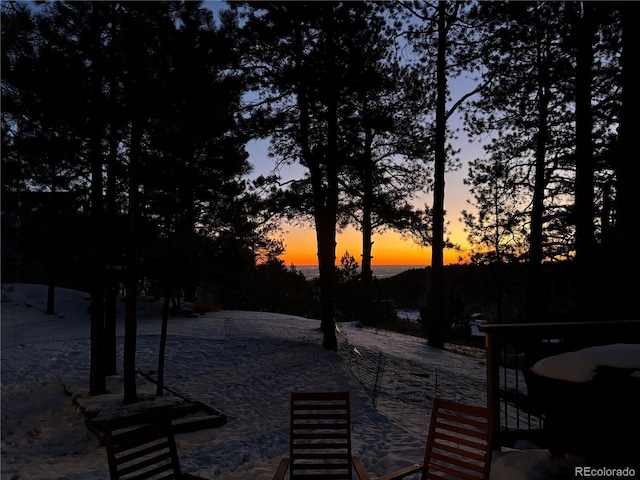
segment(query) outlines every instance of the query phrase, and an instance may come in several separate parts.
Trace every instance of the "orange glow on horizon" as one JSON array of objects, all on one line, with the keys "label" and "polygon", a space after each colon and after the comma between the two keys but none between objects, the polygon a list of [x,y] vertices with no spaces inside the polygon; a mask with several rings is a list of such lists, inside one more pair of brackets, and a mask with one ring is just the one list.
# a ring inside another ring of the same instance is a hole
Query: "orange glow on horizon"
[{"label": "orange glow on horizon", "polygon": [[[396,232],[388,232],[373,236],[372,265],[400,265],[427,266],[431,264],[431,249],[422,247],[404,238]],[[281,257],[286,266],[318,265],[316,238],[314,228],[290,228],[284,236],[286,251]],[[360,232],[353,229],[348,229],[338,235],[336,250],[336,265],[340,265],[340,260],[347,250],[361,266],[362,241]],[[460,252],[450,249],[445,249],[444,264],[454,264],[459,262]],[[459,239],[453,238],[454,242],[460,243]]]},{"label": "orange glow on horizon", "polygon": [[[471,159],[480,157],[484,154],[482,146],[463,135],[454,143],[455,148],[460,148],[460,159],[463,168],[447,172],[445,185],[446,209],[445,213],[446,227],[451,241],[461,247],[461,252],[447,248],[444,253],[444,264],[460,263],[459,257],[468,258],[470,248],[467,242],[463,223],[459,217],[462,210],[473,211],[475,207],[467,201],[471,198],[471,193],[465,181],[468,172],[466,165]],[[407,265],[418,266],[431,264],[431,249],[421,247],[394,232],[373,235],[372,264],[377,266],[386,265]],[[305,228],[286,224],[281,227],[287,230],[282,236],[286,250],[280,258],[288,265],[305,266],[318,264],[315,231],[312,225]],[[249,141],[247,148],[250,155],[249,160],[255,168],[254,175],[273,173],[274,162],[268,152],[269,139]],[[362,244],[360,233],[351,227],[338,235],[335,252],[337,266],[346,250],[361,264]],[[279,171],[284,180],[299,179],[303,178],[305,169],[300,164],[292,164]],[[416,197],[410,200],[417,209],[427,204],[433,205],[432,192],[416,192]],[[466,92],[467,85],[463,86]]]}]

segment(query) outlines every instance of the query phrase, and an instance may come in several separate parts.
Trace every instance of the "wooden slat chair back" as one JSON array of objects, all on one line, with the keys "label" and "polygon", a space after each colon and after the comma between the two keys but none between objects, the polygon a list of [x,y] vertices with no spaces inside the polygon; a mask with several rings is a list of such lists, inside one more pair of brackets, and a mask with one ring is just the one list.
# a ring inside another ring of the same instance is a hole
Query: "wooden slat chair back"
[{"label": "wooden slat chair back", "polygon": [[291,393],[290,423],[290,446],[289,469],[291,480],[352,480],[353,476],[352,471],[350,405],[349,392],[295,393]]},{"label": "wooden slat chair back", "polygon": [[471,480],[488,479],[490,470],[492,453],[491,448],[493,424],[492,412],[488,408],[467,405],[448,400],[436,398],[434,399],[425,455],[423,474],[423,479],[432,479],[453,478],[463,480]]},{"label": "wooden slat chair back", "polygon": [[111,480],[184,480],[188,479],[196,480],[200,477],[181,473],[178,455],[170,419],[167,415],[142,425],[129,425],[126,420],[118,419],[103,423],[104,439],[107,454]]}]

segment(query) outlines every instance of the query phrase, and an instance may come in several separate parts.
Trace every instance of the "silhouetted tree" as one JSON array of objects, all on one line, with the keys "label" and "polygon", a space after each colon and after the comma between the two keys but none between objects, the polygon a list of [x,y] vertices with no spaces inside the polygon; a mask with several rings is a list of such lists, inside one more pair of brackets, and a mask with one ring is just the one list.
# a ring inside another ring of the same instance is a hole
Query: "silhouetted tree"
[{"label": "silhouetted tree", "polygon": [[423,127],[417,123],[421,115],[414,115],[420,104],[412,102],[421,85],[420,79],[411,74],[409,69],[396,50],[395,30],[387,28],[386,10],[372,9],[366,16],[366,27],[360,29],[350,37],[349,49],[351,50],[348,75],[352,77],[355,91],[351,99],[351,111],[345,121],[346,141],[350,143],[351,158],[341,178],[343,197],[340,207],[341,213],[341,226],[351,223],[362,232],[362,256],[361,287],[362,294],[361,317],[364,321],[371,316],[372,282],[373,234],[388,228],[402,230],[414,211],[410,201],[415,198],[417,191],[424,189],[426,181],[425,165],[414,159],[415,145],[411,145]]},{"label": "silhouetted tree", "polygon": [[[73,128],[78,126],[72,109],[77,106],[76,85],[66,80],[61,64],[73,69],[78,67],[67,53],[49,45],[39,29],[40,18],[25,4],[2,3],[3,15],[3,88],[2,92],[3,112],[3,170],[8,176],[3,175],[3,186],[18,195],[28,188],[49,194],[39,196],[42,203],[39,208],[48,212],[40,220],[40,226],[44,228],[42,238],[49,239],[40,249],[46,254],[44,261],[47,266],[48,295],[47,302],[47,313],[54,314],[56,274],[63,259],[60,250],[65,246],[61,240],[62,232],[55,219],[70,212],[64,202],[71,197],[70,193],[79,189],[78,177],[83,177],[85,172],[77,167],[78,151],[82,143],[74,134]],[[48,72],[50,75],[33,75],[34,71]]]},{"label": "silhouetted tree", "polygon": [[617,318],[624,319],[638,318],[636,297],[638,289],[638,272],[640,272],[640,255],[636,246],[640,240],[640,221],[638,221],[638,212],[640,208],[640,188],[638,184],[640,177],[640,162],[637,144],[637,133],[640,129],[640,119],[637,112],[640,108],[640,67],[637,60],[640,56],[640,32],[634,22],[640,12],[640,4],[633,2],[620,2],[618,6],[622,23],[621,78],[620,82],[622,90],[620,121],[618,132],[620,144],[619,155],[615,165],[616,175],[616,206],[615,249],[613,253],[615,292],[615,314]]},{"label": "silhouetted tree", "polygon": [[572,18],[572,37],[575,47],[575,107],[576,145],[575,206],[574,210],[576,231],[575,237],[577,292],[576,303],[578,320],[602,319],[602,314],[599,310],[602,303],[596,300],[596,280],[600,275],[593,275],[598,264],[596,256],[596,243],[594,222],[595,212],[595,165],[593,139],[593,110],[591,105],[593,96],[593,78],[594,48],[596,33],[596,7],[587,1],[571,5],[576,9],[568,8],[568,13]]},{"label": "silhouetted tree", "polygon": [[430,140],[432,156],[427,158],[434,161],[433,205],[430,211],[430,223],[432,230],[430,237],[432,253],[431,263],[432,269],[432,277],[428,301],[429,344],[439,348],[443,348],[446,312],[444,284],[444,250],[448,243],[445,237],[445,174],[447,167],[456,164],[448,144],[450,136],[448,121],[451,116],[477,89],[466,93],[449,107],[447,105],[449,98],[449,82],[460,75],[466,70],[473,70],[476,59],[476,47],[477,42],[472,25],[468,20],[469,4],[462,2],[437,2],[423,1],[404,4],[408,16],[406,37],[418,55],[419,65],[422,69],[422,75],[429,79],[431,103],[431,112],[433,125]]},{"label": "silhouetted tree", "polygon": [[517,187],[509,171],[509,164],[492,157],[487,161],[476,159],[470,163],[468,178],[464,181],[470,188],[471,198],[469,202],[477,212],[463,211],[462,216],[468,236],[468,240],[474,251],[471,259],[473,263],[486,265],[494,263],[496,273],[495,280],[497,313],[495,318],[498,323],[502,322],[503,288],[502,265],[519,261],[525,248],[526,234],[519,219],[520,213],[524,208],[522,196],[517,195]]},{"label": "silhouetted tree", "polygon": [[[519,189],[513,195],[523,195],[521,205],[525,205],[526,217],[514,211],[510,216],[518,221],[510,226],[527,233],[529,276],[526,319],[536,322],[541,301],[541,266],[545,252],[544,226],[552,218],[551,209],[564,209],[564,204],[558,205],[550,191],[559,181],[556,174],[559,159],[566,159],[572,144],[565,139],[567,129],[571,121],[567,105],[562,103],[569,72],[567,53],[559,48],[557,40],[563,33],[559,20],[558,4],[522,4],[480,5],[480,12],[493,34],[484,37],[488,47],[484,56],[486,86],[481,99],[473,102],[474,108],[487,112],[486,116],[472,115],[466,123],[473,134],[492,133],[492,140],[484,148],[491,156],[489,164],[503,164],[510,178],[509,182]],[[564,106],[556,109],[551,108],[551,104]]]},{"label": "silhouetted tree", "polygon": [[[130,80],[124,84],[124,96],[130,99],[131,145],[129,160],[129,205],[135,210],[137,204],[147,205],[146,215],[156,221],[161,239],[167,248],[161,261],[166,267],[159,275],[165,296],[170,296],[174,290],[183,289],[186,301],[195,302],[198,286],[204,280],[207,251],[214,236],[243,224],[244,215],[234,207],[246,187],[240,177],[249,171],[237,115],[243,84],[230,71],[237,61],[234,53],[233,34],[236,19],[227,13],[221,13],[222,21],[218,26],[211,11],[194,2],[183,2],[148,11],[148,5],[141,8],[138,29],[133,21],[129,33],[140,36],[142,27],[149,29],[138,43],[138,48],[153,52],[155,57],[149,55],[148,63],[136,62],[136,52],[130,58]],[[138,213],[130,209],[131,233],[128,259],[135,264],[141,255],[140,235],[136,231]],[[137,294],[138,275],[132,275],[128,289]],[[145,187],[145,198],[136,202],[140,184]],[[159,373],[159,389],[162,384],[163,369]],[[139,88],[146,89],[145,94],[136,94]],[[163,367],[163,351],[158,362]],[[163,335],[161,350],[166,342]],[[138,168],[143,175],[130,168]],[[147,243],[154,240],[145,237]],[[137,163],[132,160],[139,156]]]},{"label": "silhouetted tree", "polygon": [[[479,11],[490,29],[482,37],[487,46],[485,61],[487,77],[490,81],[482,99],[474,103],[486,116],[472,115],[468,124],[473,133],[489,134],[492,141],[484,146],[489,157],[474,161],[472,165],[485,167],[470,170],[470,183],[482,192],[486,170],[499,163],[512,188],[511,227],[524,234],[519,254],[527,253],[529,276],[527,318],[532,322],[541,317],[541,263],[547,261],[577,259],[577,313],[580,318],[602,316],[594,304],[596,278],[601,275],[593,260],[598,252],[598,239],[604,239],[609,225],[611,169],[605,162],[613,139],[611,134],[616,113],[616,52],[605,45],[615,28],[609,17],[610,7],[603,4],[521,4],[480,4]],[[492,202],[475,196],[483,212],[491,212]],[[520,46],[517,57],[511,55],[516,44]]]},{"label": "silhouetted tree", "polygon": [[[210,242],[214,235],[237,224],[250,231],[252,224],[242,221],[238,199],[244,195],[245,184],[240,178],[249,171],[237,114],[244,83],[231,74],[237,39],[234,16],[223,13],[220,30],[215,24],[212,12],[193,2],[134,3],[60,2],[35,6],[3,3],[3,47],[6,39],[10,48],[3,50],[3,100],[10,107],[1,118],[12,134],[3,136],[3,166],[12,165],[13,176],[3,180],[3,188],[11,183],[16,192],[52,188],[60,190],[91,188],[90,210],[92,226],[91,298],[92,340],[90,386],[91,394],[104,392],[106,372],[114,373],[115,359],[109,354],[105,368],[104,334],[108,330],[110,350],[115,349],[115,289],[104,282],[105,264],[127,263],[125,350],[125,402],[135,401],[135,297],[141,282],[136,266],[149,250],[163,248],[165,238],[150,236],[149,219],[162,220],[163,233],[190,230]],[[29,167],[28,139],[37,136],[44,149],[37,154],[32,141],[33,168]],[[172,209],[160,209],[159,190],[172,198]],[[41,183],[49,163],[48,180],[54,171],[56,185]],[[117,210],[127,210],[129,220],[125,230]],[[164,280],[165,273],[144,269]],[[105,235],[105,221],[114,234]],[[186,265],[194,271],[198,261]],[[110,292],[105,306],[105,288]]]},{"label": "silhouetted tree", "polygon": [[302,187],[297,191],[309,193],[308,199],[316,230],[322,311],[323,345],[328,349],[336,349],[334,310],[336,228],[339,210],[340,174],[353,155],[353,144],[348,137],[350,133],[347,122],[353,111],[352,95],[356,89],[350,64],[356,61],[353,48],[354,37],[366,34],[366,18],[371,6],[363,3],[328,3],[308,4],[250,3],[245,4],[247,19],[245,25],[248,46],[245,64],[256,75],[263,97],[254,102],[254,107],[264,107],[254,112],[254,118],[263,120],[261,132],[273,139],[271,148],[273,155],[286,161],[302,163],[308,171],[304,181],[309,188]]}]

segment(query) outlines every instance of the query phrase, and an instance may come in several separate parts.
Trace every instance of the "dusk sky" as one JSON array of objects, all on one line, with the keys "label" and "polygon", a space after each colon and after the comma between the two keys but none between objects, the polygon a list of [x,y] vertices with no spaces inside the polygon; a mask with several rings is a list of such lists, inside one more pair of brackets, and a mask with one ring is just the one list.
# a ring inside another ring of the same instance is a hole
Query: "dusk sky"
[{"label": "dusk sky", "polygon": [[[461,168],[454,172],[448,172],[446,176],[445,206],[448,237],[455,244],[461,246],[461,251],[445,249],[445,264],[457,263],[460,256],[465,256],[465,251],[468,247],[464,226],[460,219],[462,210],[473,210],[467,202],[470,196],[468,187],[462,183],[467,174],[468,161],[483,155],[482,146],[477,141],[471,143],[462,128],[462,123],[456,115],[452,115],[449,125],[450,130],[459,129],[457,133],[458,139],[453,142],[454,147],[460,151]],[[431,265],[431,248],[424,248],[395,232],[389,231],[373,236],[372,265]],[[282,258],[287,266],[317,265],[317,252],[314,226],[310,224],[303,228],[291,225],[285,225],[283,238],[286,246],[286,251]],[[270,174],[275,164],[275,159],[268,157],[268,140],[252,141],[247,147],[250,162],[254,165],[254,176]],[[337,265],[346,250],[361,264],[362,241],[360,232],[351,227],[337,235],[336,260]],[[468,79],[457,80],[452,88],[452,103],[465,93],[473,89],[473,82]],[[299,165],[292,165],[279,171],[285,180],[303,177],[304,169]],[[423,194],[414,204],[419,208],[424,208],[424,204],[433,205],[432,192]]]},{"label": "dusk sky", "polygon": [[[462,123],[459,116],[454,114],[450,117],[449,129],[457,131],[458,139],[453,142],[455,148],[460,150],[459,156],[462,166],[458,171],[446,173],[445,205],[448,239],[461,247],[461,251],[445,249],[445,264],[457,263],[460,256],[464,256],[468,245],[462,222],[460,222],[461,211],[470,208],[467,202],[469,190],[463,181],[467,173],[467,162],[482,155],[482,147],[478,142],[471,143],[462,128]],[[431,265],[431,248],[424,248],[395,232],[389,231],[385,233],[373,235],[373,265]],[[317,265],[318,261],[314,226],[310,224],[303,228],[291,225],[283,225],[286,251],[282,258],[286,265]],[[249,160],[254,166],[253,176],[266,175],[272,172],[276,160],[268,156],[268,140],[257,140],[248,143]],[[347,249],[361,264],[362,241],[360,232],[351,227],[338,235],[336,250],[336,265]],[[452,93],[449,106],[476,86],[472,79],[463,77],[448,82]],[[297,179],[303,177],[304,169],[299,164],[280,171],[285,179]],[[421,196],[415,203],[416,207],[423,208],[425,203],[432,207],[433,201],[432,192]],[[214,1],[205,1],[204,5],[216,11],[227,6],[224,2]]]}]

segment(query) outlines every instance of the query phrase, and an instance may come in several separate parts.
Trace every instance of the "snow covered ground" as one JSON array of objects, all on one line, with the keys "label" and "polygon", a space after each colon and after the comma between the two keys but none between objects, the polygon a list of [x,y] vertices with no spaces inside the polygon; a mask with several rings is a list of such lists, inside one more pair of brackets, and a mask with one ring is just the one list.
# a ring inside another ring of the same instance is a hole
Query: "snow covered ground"
[{"label": "snow covered ground", "polygon": [[[365,388],[354,377],[344,356],[322,349],[319,321],[292,316],[257,312],[225,311],[204,314],[194,318],[171,318],[166,353],[166,385],[189,398],[210,405],[229,417],[226,426],[176,435],[183,471],[214,479],[270,480],[280,459],[287,454],[289,391],[350,391],[352,406],[352,438],[354,454],[359,456],[374,477],[422,460],[425,442],[424,429],[412,428],[415,417],[428,418],[428,401],[417,415],[415,401],[402,393],[405,385],[383,386],[396,392],[374,405]],[[40,479],[95,480],[109,478],[105,451],[84,425],[84,418],[63,388],[97,408],[107,408],[109,396],[87,398],[89,361],[88,294],[57,288],[56,315],[45,315],[46,287],[19,284],[2,286],[2,391],[1,478],[8,480]],[[352,349],[384,351],[406,361],[408,365],[449,372],[450,384],[442,380],[434,393],[470,403],[484,402],[481,392],[485,368],[483,359],[430,348],[422,339],[343,323],[340,337]],[[492,480],[540,479],[555,478],[567,473],[568,465],[552,460],[546,450],[533,450],[495,453]],[[137,369],[149,372],[156,370],[161,301],[141,298],[139,306]],[[120,377],[109,378],[110,388],[117,389]],[[416,374],[416,382],[430,375]],[[120,359],[123,339],[119,337]],[[472,380],[461,385],[462,377]]]}]

